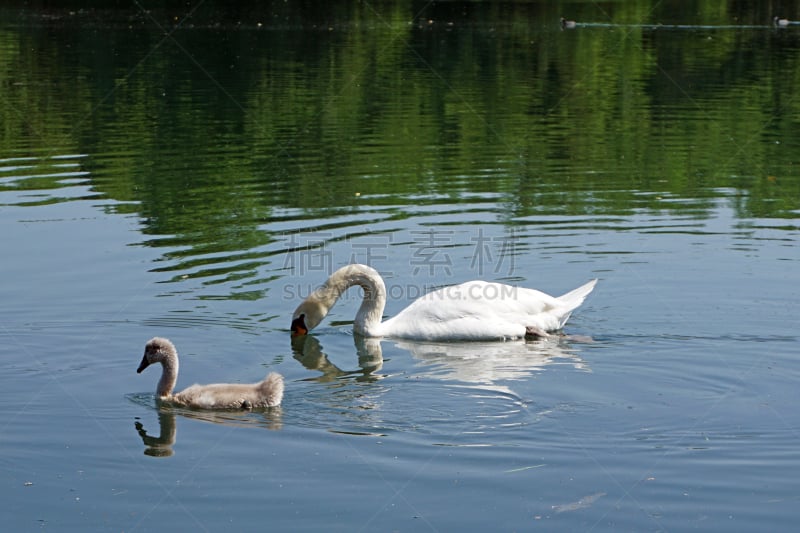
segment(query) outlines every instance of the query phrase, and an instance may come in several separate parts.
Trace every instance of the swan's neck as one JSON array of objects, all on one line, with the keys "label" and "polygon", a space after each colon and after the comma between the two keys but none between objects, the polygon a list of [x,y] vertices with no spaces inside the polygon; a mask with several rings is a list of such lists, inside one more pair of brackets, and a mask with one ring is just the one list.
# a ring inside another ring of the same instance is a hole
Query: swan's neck
[{"label": "swan's neck", "polygon": [[354,286],[360,286],[364,292],[363,300],[355,318],[354,331],[359,334],[367,336],[380,336],[381,319],[386,302],[386,290],[384,282],[378,273],[370,267],[364,265],[352,264],[339,269],[319,288],[310,295],[295,313],[295,317],[302,313],[306,315],[306,322],[310,330],[316,326],[328,312],[345,291]]},{"label": "swan's neck", "polygon": [[367,336],[379,336],[382,317],[386,302],[386,292],[385,285],[381,277],[376,275],[375,277],[367,276],[358,279],[356,282],[364,291],[364,297],[355,318],[354,327],[355,333]]},{"label": "swan's neck", "polygon": [[157,386],[157,395],[161,398],[165,398],[171,396],[177,380],[178,369],[179,365],[177,357],[166,357],[161,361],[162,367],[162,374]]}]

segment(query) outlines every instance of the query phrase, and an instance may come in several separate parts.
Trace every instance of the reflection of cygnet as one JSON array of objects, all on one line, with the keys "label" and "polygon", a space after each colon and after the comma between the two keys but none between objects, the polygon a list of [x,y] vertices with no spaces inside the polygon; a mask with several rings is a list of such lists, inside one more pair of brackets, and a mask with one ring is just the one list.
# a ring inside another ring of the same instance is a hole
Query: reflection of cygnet
[{"label": "reflection of cygnet", "polygon": [[346,290],[356,284],[364,289],[364,297],[354,321],[354,332],[367,337],[387,337],[423,340],[491,340],[545,337],[551,332],[561,329],[575,309],[580,306],[598,281],[593,280],[559,297],[553,297],[537,290],[483,281],[472,281],[436,290],[418,299],[391,319],[381,322],[387,296],[385,284],[379,273],[367,265],[351,264],[339,269],[319,288],[314,291],[298,306],[293,315],[291,327],[293,336],[303,335],[318,325]]},{"label": "reflection of cygnet", "polygon": [[189,407],[205,409],[247,409],[280,406],[284,390],[283,376],[272,372],[261,382],[250,384],[225,384],[193,385],[178,393],[172,394],[177,378],[179,364],[177,352],[173,344],[168,339],[155,337],[146,344],[145,353],[136,373],[140,373],[151,364],[162,363],[162,374],[157,387],[157,395],[161,401]]},{"label": "reflection of cygnet", "polygon": [[176,427],[175,414],[169,413],[159,412],[158,418],[160,429],[160,435],[156,437],[149,435],[140,421],[135,422],[135,426],[146,447],[144,454],[155,457],[169,457],[173,455],[172,445],[174,445],[176,436]]}]

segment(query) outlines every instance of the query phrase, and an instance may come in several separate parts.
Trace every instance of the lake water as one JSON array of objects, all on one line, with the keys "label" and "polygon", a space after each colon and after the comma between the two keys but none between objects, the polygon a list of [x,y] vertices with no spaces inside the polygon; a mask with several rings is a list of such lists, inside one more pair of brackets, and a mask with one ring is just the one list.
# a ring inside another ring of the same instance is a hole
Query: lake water
[{"label": "lake water", "polygon": [[[669,2],[507,4],[390,2],[232,7],[210,1],[147,10],[137,2],[128,10],[7,7],[0,11],[0,250],[0,464],[0,518],[7,531],[159,531],[168,530],[417,531],[794,530],[798,520],[800,245],[800,25],[774,29],[766,3],[744,2],[726,6],[708,0],[679,11]],[[435,343],[354,338],[351,325],[361,295],[353,289],[311,336],[292,342],[288,329],[294,307],[336,268],[351,262],[369,263],[384,275],[389,292],[388,318],[431,289],[480,277],[561,294],[595,277],[599,285],[565,327],[566,339],[531,342]],[[181,354],[180,388],[198,382],[252,382],[274,369],[286,377],[285,403],[278,409],[240,413],[156,408],[157,369],[135,374],[146,341],[155,335],[171,338]],[[578,19],[576,29],[561,31],[561,14]],[[800,6],[789,1],[782,16],[800,18]]]}]

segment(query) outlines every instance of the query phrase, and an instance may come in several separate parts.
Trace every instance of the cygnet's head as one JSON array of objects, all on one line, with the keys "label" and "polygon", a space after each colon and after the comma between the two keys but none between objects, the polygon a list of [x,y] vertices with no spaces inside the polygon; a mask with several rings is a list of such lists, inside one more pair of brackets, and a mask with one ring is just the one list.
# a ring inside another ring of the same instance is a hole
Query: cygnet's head
[{"label": "cygnet's head", "polygon": [[162,363],[169,358],[174,358],[176,354],[176,350],[173,344],[166,338],[156,337],[147,342],[142,360],[136,372],[140,373],[151,364],[158,363]]}]

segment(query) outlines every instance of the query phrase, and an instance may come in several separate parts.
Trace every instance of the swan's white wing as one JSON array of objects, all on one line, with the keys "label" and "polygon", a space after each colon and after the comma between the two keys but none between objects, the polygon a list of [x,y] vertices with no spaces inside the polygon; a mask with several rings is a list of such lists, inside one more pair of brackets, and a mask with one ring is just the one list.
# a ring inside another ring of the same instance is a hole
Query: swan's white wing
[{"label": "swan's white wing", "polygon": [[560,316],[567,311],[558,299],[536,290],[482,281],[472,281],[462,284],[444,288],[430,293],[417,300],[395,317],[382,324],[382,335],[404,338],[429,339],[495,339],[524,337],[527,325],[546,330],[555,330],[561,326]]}]

